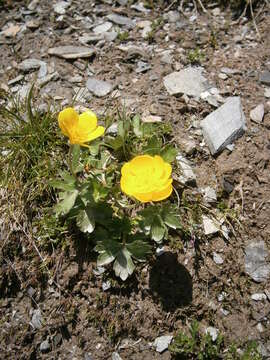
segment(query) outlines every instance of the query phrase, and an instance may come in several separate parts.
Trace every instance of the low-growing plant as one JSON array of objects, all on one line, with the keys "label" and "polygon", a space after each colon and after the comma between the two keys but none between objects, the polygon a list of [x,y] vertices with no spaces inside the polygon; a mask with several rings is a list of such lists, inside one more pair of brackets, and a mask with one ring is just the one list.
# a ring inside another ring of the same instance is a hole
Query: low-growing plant
[{"label": "low-growing plant", "polygon": [[[172,145],[164,140],[164,133],[168,132],[169,128],[165,124],[142,123],[138,116],[129,117],[124,113],[119,113],[116,133],[112,135],[110,131],[106,131],[105,127],[98,126],[96,116],[90,109],[80,115],[72,108],[67,108],[60,112],[58,119],[61,130],[69,139],[70,145],[67,162],[70,171],[61,171],[58,179],[51,181],[51,186],[60,190],[58,203],[55,208],[56,215],[65,217],[67,221],[72,222],[95,243],[95,250],[98,254],[97,265],[104,266],[113,263],[114,274],[124,280],[134,272],[136,262],[144,261],[151,252],[154,244],[159,244],[168,237],[170,229],[176,230],[181,228],[180,220],[176,206],[167,199],[173,194],[172,177],[172,165],[178,150]],[[106,129],[111,125],[111,118],[106,118]]]}]

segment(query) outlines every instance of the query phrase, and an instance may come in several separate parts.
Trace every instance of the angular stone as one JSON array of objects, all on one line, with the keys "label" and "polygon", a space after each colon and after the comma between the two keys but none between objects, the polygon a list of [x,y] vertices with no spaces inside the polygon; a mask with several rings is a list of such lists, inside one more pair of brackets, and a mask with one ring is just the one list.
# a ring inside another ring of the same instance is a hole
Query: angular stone
[{"label": "angular stone", "polygon": [[61,46],[57,47],[51,48],[48,50],[48,54],[57,56],[66,59],[67,59],[88,58],[93,56],[95,54],[95,50],[87,47],[79,46]]},{"label": "angular stone", "polygon": [[254,242],[248,245],[245,250],[245,270],[248,275],[255,281],[260,283],[261,282],[266,282],[269,277],[270,273],[270,264],[267,263],[265,259],[268,257],[268,252],[264,241],[260,241],[258,242]]},{"label": "angular stone", "polygon": [[150,68],[151,70],[151,66],[147,63],[142,61],[138,61],[136,71],[135,69],[136,73],[143,73],[149,70]]},{"label": "angular stone", "polygon": [[35,309],[34,311],[33,309],[32,318],[30,324],[32,325],[34,329],[41,329],[42,325],[42,321],[43,321],[42,317],[41,312],[39,309]]},{"label": "angular stone", "polygon": [[87,80],[86,86],[91,93],[98,97],[102,97],[105,96],[111,92],[113,88],[113,86],[111,83],[101,80],[99,80],[93,77],[92,77]]},{"label": "angular stone", "polygon": [[134,28],[135,26],[135,22],[127,17],[115,14],[111,14],[107,16],[108,19],[114,23],[121,26],[125,26],[129,28]]},{"label": "angular stone", "polygon": [[93,30],[95,34],[102,34],[110,30],[112,26],[112,23],[110,22],[105,22],[95,27]]},{"label": "angular stone", "polygon": [[169,20],[167,21],[171,23],[175,23],[179,21],[180,21],[181,17],[180,19],[180,13],[177,11],[169,11],[169,12],[164,14],[163,17],[165,20]]},{"label": "angular stone", "polygon": [[173,338],[173,336],[169,335],[165,336],[161,336],[155,339],[153,346],[155,347],[157,352],[161,353],[168,349],[168,347],[170,344]]},{"label": "angular stone", "polygon": [[223,264],[224,260],[223,259],[218,253],[214,252],[213,253],[213,259],[215,263],[219,265]]},{"label": "angular stone", "polygon": [[266,85],[270,85],[270,71],[264,71],[260,74],[259,78],[260,82]]},{"label": "angular stone", "polygon": [[122,360],[122,359],[118,353],[117,352],[113,352],[112,355],[112,360]]},{"label": "angular stone", "polygon": [[267,299],[267,296],[263,293],[256,293],[251,295],[251,299],[255,301],[262,301]]},{"label": "angular stone", "polygon": [[205,333],[210,335],[212,339],[213,342],[215,342],[218,336],[219,330],[211,326],[205,329]]},{"label": "angular stone", "polygon": [[199,97],[202,92],[206,91],[209,87],[207,80],[202,74],[202,69],[198,68],[194,68],[190,67],[182,70],[178,72],[174,72],[164,77],[164,84],[166,88],[170,95],[186,94],[190,96]]},{"label": "angular stone", "polygon": [[179,166],[182,172],[178,179],[181,183],[193,186],[197,185],[196,184],[196,176],[189,161],[183,156],[180,154],[179,153],[176,157],[177,163]]},{"label": "angular stone", "polygon": [[204,215],[203,214],[202,218],[204,230],[205,235],[211,235],[217,233],[220,229],[220,224],[216,223],[215,221]]},{"label": "angular stone", "polygon": [[246,121],[245,116],[242,109],[240,97],[231,97],[219,108],[207,116],[201,123],[204,138],[211,151],[212,155],[218,154],[220,152],[228,145],[238,138],[242,135],[246,127]]},{"label": "angular stone", "polygon": [[203,189],[202,190],[202,191],[204,195],[204,201],[207,203],[215,203],[217,200],[217,195],[215,189],[211,188],[212,187],[207,187]]},{"label": "angular stone", "polygon": [[42,352],[46,352],[50,349],[50,345],[48,341],[49,340],[47,340],[43,341],[40,345],[40,351]]},{"label": "angular stone", "polygon": [[263,121],[264,113],[264,105],[262,104],[257,105],[254,109],[250,111],[250,119],[255,122],[257,123],[261,123]]},{"label": "angular stone", "polygon": [[66,9],[69,5],[69,3],[65,1],[61,1],[57,3],[53,6],[54,12],[60,15],[64,15],[66,11]]}]

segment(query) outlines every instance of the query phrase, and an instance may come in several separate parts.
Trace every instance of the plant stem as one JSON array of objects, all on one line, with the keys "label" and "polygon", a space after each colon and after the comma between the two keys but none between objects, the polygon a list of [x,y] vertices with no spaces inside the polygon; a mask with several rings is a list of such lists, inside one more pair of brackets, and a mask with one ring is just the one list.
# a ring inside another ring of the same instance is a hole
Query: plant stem
[{"label": "plant stem", "polygon": [[68,165],[71,173],[74,177],[75,178],[77,179],[76,173],[74,172],[72,164],[72,153],[73,145],[70,145],[68,156]]}]

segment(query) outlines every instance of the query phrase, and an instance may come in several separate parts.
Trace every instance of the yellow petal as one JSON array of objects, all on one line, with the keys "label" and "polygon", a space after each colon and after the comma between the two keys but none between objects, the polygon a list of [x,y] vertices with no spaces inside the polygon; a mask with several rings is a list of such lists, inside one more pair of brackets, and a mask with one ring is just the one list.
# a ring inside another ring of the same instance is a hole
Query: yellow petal
[{"label": "yellow petal", "polygon": [[82,141],[84,142],[88,142],[93,140],[103,135],[105,131],[105,128],[102,126],[98,126],[94,131],[88,134],[86,140]]},{"label": "yellow petal", "polygon": [[151,156],[147,155],[140,155],[131,160],[130,165],[130,169],[132,173],[138,175],[144,173],[151,171],[150,170],[153,166],[153,159]]},{"label": "yellow petal", "polygon": [[120,180],[120,186],[122,191],[126,194],[131,196],[133,192],[133,184],[131,180],[133,180],[129,177],[126,177],[122,176]]},{"label": "yellow petal", "polygon": [[58,116],[58,120],[59,126],[63,134],[69,137],[70,137],[71,131],[74,127],[76,127],[79,121],[79,117],[77,113],[73,108],[69,107],[61,111]]},{"label": "yellow petal", "polygon": [[152,201],[153,199],[153,193],[151,192],[147,193],[135,193],[133,196],[138,200],[143,203]]},{"label": "yellow petal", "polygon": [[170,185],[163,189],[157,192],[154,192],[152,197],[152,201],[159,201],[163,200],[167,198],[171,195],[173,189],[171,183]]},{"label": "yellow petal", "polygon": [[83,132],[90,133],[88,132],[93,132],[97,127],[97,118],[94,112],[90,110],[88,110],[79,115],[79,117],[78,128]]},{"label": "yellow petal", "polygon": [[123,176],[129,176],[130,174],[130,162],[125,163],[122,167],[121,170],[122,177]]}]

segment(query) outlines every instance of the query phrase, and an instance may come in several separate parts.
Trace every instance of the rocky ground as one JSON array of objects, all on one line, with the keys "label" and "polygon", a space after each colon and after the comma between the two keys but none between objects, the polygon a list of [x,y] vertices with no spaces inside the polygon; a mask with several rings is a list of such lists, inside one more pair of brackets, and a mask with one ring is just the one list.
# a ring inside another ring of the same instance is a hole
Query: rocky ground
[{"label": "rocky ground", "polygon": [[[270,221],[270,69],[269,4],[263,1],[256,7],[253,20],[244,16],[236,21],[230,9],[219,8],[217,3],[210,3],[203,13],[198,1],[196,10],[192,1],[180,2],[154,3],[153,8],[144,6],[143,2],[120,0],[58,1],[32,0],[0,5],[0,58],[1,88],[23,99],[34,81],[41,91],[36,105],[44,112],[50,102],[59,108],[71,104],[74,98],[80,107],[89,107],[102,116],[109,109],[125,107],[127,111],[139,114],[146,121],[170,122],[174,130],[174,140],[182,151],[177,160],[183,176],[175,180],[193,196],[201,197],[207,212],[198,223],[189,223],[190,228],[201,228],[204,235],[200,238],[195,236],[184,243],[179,238],[164,247],[165,252],[145,266],[126,285],[107,278],[83,250],[80,254],[71,245],[67,255],[56,249],[50,260],[52,278],[44,278],[40,269],[40,256],[31,255],[15,242],[7,247],[17,248],[16,256],[9,257],[4,240],[1,252],[1,345],[0,358],[16,359],[171,359],[170,351],[158,352],[157,337],[168,335],[167,342],[180,330],[184,329],[196,318],[203,330],[211,327],[225,335],[225,342],[235,341],[240,344],[248,340],[256,340],[265,359],[270,357],[270,261]],[[228,215],[227,222],[214,221],[225,207]]]}]

